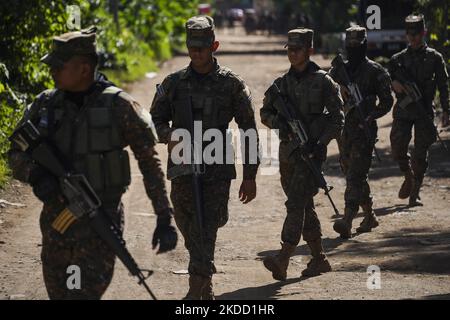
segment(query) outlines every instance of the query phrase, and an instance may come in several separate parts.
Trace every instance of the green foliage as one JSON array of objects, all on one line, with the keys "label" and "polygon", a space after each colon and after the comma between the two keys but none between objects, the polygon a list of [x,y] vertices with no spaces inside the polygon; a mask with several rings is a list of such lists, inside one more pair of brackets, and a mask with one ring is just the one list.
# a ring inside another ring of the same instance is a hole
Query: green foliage
[{"label": "green foliage", "polygon": [[450,4],[448,0],[418,0],[416,6],[416,11],[424,14],[429,36],[430,45],[435,48],[443,54],[448,64],[450,64],[450,40],[448,39],[448,35],[450,28],[450,23],[449,19],[450,11]]},{"label": "green foliage", "polygon": [[340,32],[349,26],[350,21],[356,21],[359,0],[332,0],[317,0],[313,1],[303,0],[278,0],[274,2],[276,11],[288,13],[294,15],[298,13],[305,14],[310,18],[310,22],[315,31],[319,33],[321,32],[325,33]]},{"label": "green foliage", "polygon": [[156,69],[156,62],[170,57],[174,49],[179,49],[184,43],[184,24],[188,17],[195,14],[198,1],[182,0],[175,1],[157,0],[76,0],[72,1],[64,0],[53,1],[39,0],[27,1],[0,1],[0,13],[2,21],[0,25],[0,84],[0,186],[8,170],[5,166],[5,154],[9,146],[7,139],[23,112],[24,108],[38,93],[47,88],[51,88],[53,84],[48,68],[40,62],[40,58],[48,52],[51,46],[51,37],[68,31],[66,5],[79,5],[81,12],[81,27],[84,28],[94,24],[98,27],[97,40],[100,55],[101,69],[119,85],[124,82],[133,81],[141,77],[147,72]]}]

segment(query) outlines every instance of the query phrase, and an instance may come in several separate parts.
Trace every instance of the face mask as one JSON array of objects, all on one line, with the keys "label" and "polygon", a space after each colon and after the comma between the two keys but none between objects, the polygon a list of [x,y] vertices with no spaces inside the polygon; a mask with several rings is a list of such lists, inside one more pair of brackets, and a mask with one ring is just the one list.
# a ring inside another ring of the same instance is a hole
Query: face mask
[{"label": "face mask", "polygon": [[367,41],[365,41],[361,46],[355,47],[348,47],[346,48],[348,60],[350,65],[355,66],[359,65],[365,58],[366,57],[367,47]]}]

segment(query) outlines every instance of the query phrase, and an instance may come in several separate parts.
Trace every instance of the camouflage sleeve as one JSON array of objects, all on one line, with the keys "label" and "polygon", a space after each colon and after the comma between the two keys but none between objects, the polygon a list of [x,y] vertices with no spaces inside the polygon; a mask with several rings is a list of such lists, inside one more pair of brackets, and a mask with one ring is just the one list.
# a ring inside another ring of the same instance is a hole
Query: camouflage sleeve
[{"label": "camouflage sleeve", "polygon": [[[7,154],[8,160],[8,164],[12,172],[12,176],[16,179],[23,182],[28,183],[30,174],[30,172],[38,166],[31,158],[28,154],[22,151],[16,143],[12,142],[9,150]],[[33,103],[28,106],[25,111],[23,116],[16,126],[17,129],[20,126],[25,122],[29,120],[34,121],[38,116],[39,109],[42,102],[45,97],[45,92],[37,96]]]},{"label": "camouflage sleeve", "polygon": [[250,88],[242,80],[236,81],[236,83],[233,98],[234,96],[233,106],[234,118],[240,129],[247,133],[249,137],[253,137],[255,143],[251,143],[253,138],[245,139],[241,139],[241,145],[243,142],[245,148],[243,154],[246,157],[243,165],[243,180],[255,180],[259,164],[259,140],[252,103]]},{"label": "camouflage sleeve", "polygon": [[150,110],[152,117],[156,130],[158,137],[159,142],[167,144],[170,139],[170,135],[172,130],[169,123],[172,119],[172,115],[169,96],[169,92],[171,88],[171,85],[174,81],[171,76],[165,78],[161,85],[157,85],[157,90],[154,97]]},{"label": "camouflage sleeve", "polygon": [[319,140],[322,144],[328,145],[331,140],[338,137],[343,127],[344,123],[344,116],[342,111],[343,103],[340,93],[339,89],[339,85],[335,82],[332,79],[329,75],[325,75],[324,80],[324,91],[323,93],[325,106],[330,115],[331,120],[329,126],[327,126]]},{"label": "camouflage sleeve", "polygon": [[150,114],[128,95],[122,92],[119,96],[115,105],[115,115],[124,143],[130,146],[138,163],[141,172],[143,176],[143,181],[148,196],[151,200],[156,215],[168,212],[166,210],[169,206],[163,173],[158,155],[155,149],[155,137],[152,131],[152,120]]},{"label": "camouflage sleeve", "polygon": [[335,67],[331,67],[329,71],[328,70],[328,74],[336,83],[337,81],[337,71]]},{"label": "camouflage sleeve", "polygon": [[389,75],[385,69],[381,66],[377,66],[374,82],[376,86],[376,94],[379,100],[379,102],[375,109],[372,113],[373,118],[377,119],[383,116],[388,113],[391,109],[393,104],[393,98],[391,92],[391,80]]},{"label": "camouflage sleeve", "polygon": [[[271,129],[279,129],[274,127],[273,121],[277,113],[277,112],[273,105],[274,97],[271,95],[269,90],[267,90],[264,97],[263,101],[263,105],[261,109],[260,110],[260,114],[261,122],[266,126]],[[278,79],[274,81],[280,88],[280,79]]]},{"label": "camouflage sleeve", "polygon": [[387,69],[390,76],[392,80],[396,80],[396,79],[395,75],[398,67],[398,62],[399,64],[401,55],[398,53],[392,56],[387,65]]},{"label": "camouflage sleeve", "polygon": [[436,66],[435,77],[436,75],[436,84],[440,94],[440,99],[442,110],[445,112],[449,112],[449,89],[448,84],[449,76],[443,56],[439,53],[437,53]]}]

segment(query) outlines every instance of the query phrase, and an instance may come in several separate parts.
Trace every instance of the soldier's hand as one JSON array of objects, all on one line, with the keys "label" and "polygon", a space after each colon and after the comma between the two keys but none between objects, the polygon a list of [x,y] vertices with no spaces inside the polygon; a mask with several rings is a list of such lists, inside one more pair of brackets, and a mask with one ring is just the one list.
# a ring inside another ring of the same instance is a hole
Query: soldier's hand
[{"label": "soldier's hand", "polygon": [[244,204],[246,204],[253,200],[256,196],[256,184],[255,180],[243,180],[240,187],[239,192],[239,197],[240,201]]},{"label": "soldier's hand", "polygon": [[44,203],[51,201],[51,200],[58,199],[61,193],[60,185],[58,179],[45,169],[38,167],[30,171],[29,181],[32,188],[33,192],[38,199]]},{"label": "soldier's hand", "polygon": [[450,123],[449,114],[448,112],[443,112],[442,114],[441,125],[442,127],[446,127],[449,126]]},{"label": "soldier's hand", "polygon": [[396,80],[395,79],[392,83],[393,90],[397,93],[402,93],[406,91],[405,87],[398,81]]},{"label": "soldier's hand", "polygon": [[178,240],[177,233],[175,229],[171,224],[171,218],[172,209],[168,208],[166,213],[159,214],[157,220],[157,225],[154,232],[152,242],[152,249],[155,249],[159,243],[159,248],[157,254],[163,253],[172,250],[176,247],[177,241]]},{"label": "soldier's hand", "polygon": [[274,118],[272,123],[273,127],[273,129],[279,129],[280,131],[289,132],[289,129],[288,124],[287,124],[285,119],[278,113],[277,114]]}]

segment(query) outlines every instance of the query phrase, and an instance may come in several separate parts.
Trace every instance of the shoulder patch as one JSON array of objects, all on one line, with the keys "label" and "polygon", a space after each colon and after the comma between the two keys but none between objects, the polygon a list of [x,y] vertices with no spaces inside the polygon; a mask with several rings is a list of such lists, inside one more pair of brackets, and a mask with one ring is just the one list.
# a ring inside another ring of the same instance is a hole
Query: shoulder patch
[{"label": "shoulder patch", "polygon": [[157,98],[161,98],[161,97],[165,96],[165,92],[164,88],[161,84],[157,84],[156,87],[156,89],[157,93],[156,91]]},{"label": "shoulder patch", "polygon": [[227,67],[220,67],[218,71],[219,74],[223,76],[227,76],[231,75],[235,77],[238,77],[232,70]]}]

